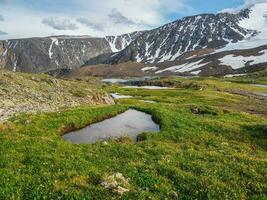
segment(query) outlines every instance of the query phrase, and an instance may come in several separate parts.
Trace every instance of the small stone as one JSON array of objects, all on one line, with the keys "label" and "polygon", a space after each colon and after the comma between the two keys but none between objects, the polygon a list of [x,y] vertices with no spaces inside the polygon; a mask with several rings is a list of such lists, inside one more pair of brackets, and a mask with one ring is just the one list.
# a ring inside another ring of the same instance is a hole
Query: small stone
[{"label": "small stone", "polygon": [[200,112],[201,111],[197,108],[191,108],[191,112],[194,114],[199,114]]},{"label": "small stone", "polygon": [[175,199],[179,199],[177,198],[179,197],[177,192],[173,191],[172,190],[172,194]]},{"label": "small stone", "polygon": [[117,189],[115,189],[116,192],[121,195],[125,193],[125,192],[129,192],[131,190],[121,187],[122,186],[118,186]]}]

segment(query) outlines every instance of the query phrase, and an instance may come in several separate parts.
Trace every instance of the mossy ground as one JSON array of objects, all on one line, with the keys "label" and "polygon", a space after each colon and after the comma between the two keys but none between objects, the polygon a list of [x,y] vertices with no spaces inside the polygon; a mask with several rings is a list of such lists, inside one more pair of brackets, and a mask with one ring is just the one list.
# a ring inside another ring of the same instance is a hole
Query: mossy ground
[{"label": "mossy ground", "polygon": [[[267,119],[264,113],[267,109],[266,101],[242,95],[231,94],[228,90],[239,89],[253,92],[255,91],[266,92],[266,89],[243,84],[231,83],[218,79],[182,79],[170,78],[171,81],[183,81],[183,85],[171,90],[128,89],[117,86],[106,86],[105,91],[135,96],[133,99],[123,99],[118,101],[117,105],[107,106],[84,106],[65,110],[55,113],[25,114],[11,119],[0,127],[0,199],[267,199],[267,135],[266,131]],[[153,114],[154,120],[161,124],[161,132],[156,134],[148,133],[142,134],[142,141],[134,144],[127,138],[107,142],[107,145],[102,142],[91,145],[76,145],[63,141],[61,135],[66,131],[77,129],[120,113],[131,107]],[[120,172],[129,181],[128,192],[119,194],[110,189],[104,188],[101,184],[104,178]],[[197,87],[183,87],[192,81]],[[147,103],[139,100],[152,100],[158,103]],[[200,113],[193,113],[191,109],[197,109]]]}]

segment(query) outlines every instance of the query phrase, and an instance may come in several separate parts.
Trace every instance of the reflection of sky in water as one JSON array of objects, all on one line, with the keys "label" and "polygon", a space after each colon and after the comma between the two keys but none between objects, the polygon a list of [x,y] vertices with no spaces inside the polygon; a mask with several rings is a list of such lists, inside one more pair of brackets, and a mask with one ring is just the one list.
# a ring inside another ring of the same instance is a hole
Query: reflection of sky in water
[{"label": "reflection of sky in water", "polygon": [[86,144],[107,139],[112,139],[121,137],[126,136],[130,136],[134,140],[136,140],[137,135],[143,132],[159,132],[159,125],[155,124],[152,119],[151,115],[135,110],[129,109],[129,110],[117,116],[89,126],[83,129],[67,134],[63,136],[64,139],[73,143],[78,144],[82,143]]}]

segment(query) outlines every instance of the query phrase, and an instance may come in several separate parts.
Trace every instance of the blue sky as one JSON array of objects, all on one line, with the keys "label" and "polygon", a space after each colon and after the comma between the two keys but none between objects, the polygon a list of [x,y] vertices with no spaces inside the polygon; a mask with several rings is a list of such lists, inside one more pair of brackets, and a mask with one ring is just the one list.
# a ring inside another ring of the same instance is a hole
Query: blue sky
[{"label": "blue sky", "polygon": [[267,0],[0,0],[0,39],[34,37],[65,34],[68,35],[86,35],[99,36],[120,34],[134,31],[154,28],[182,17],[202,13],[216,13],[224,9],[231,8],[237,8],[243,5],[261,1],[267,2]]},{"label": "blue sky", "polygon": [[[203,13],[216,13],[227,8],[236,8],[243,5],[244,3],[244,1],[240,0],[188,0],[187,3],[193,9],[192,12],[187,13],[190,14],[188,15]],[[169,15],[169,19],[172,20],[186,16],[186,13],[181,13],[177,12],[179,13],[171,13],[173,14]]]}]

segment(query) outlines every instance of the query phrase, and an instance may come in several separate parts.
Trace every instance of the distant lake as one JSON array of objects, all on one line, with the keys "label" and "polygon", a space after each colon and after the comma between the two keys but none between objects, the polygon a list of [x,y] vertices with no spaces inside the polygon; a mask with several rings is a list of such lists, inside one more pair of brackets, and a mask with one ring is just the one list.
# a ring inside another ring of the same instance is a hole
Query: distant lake
[{"label": "distant lake", "polygon": [[265,88],[267,88],[267,85],[259,84],[253,84],[253,86]]}]

